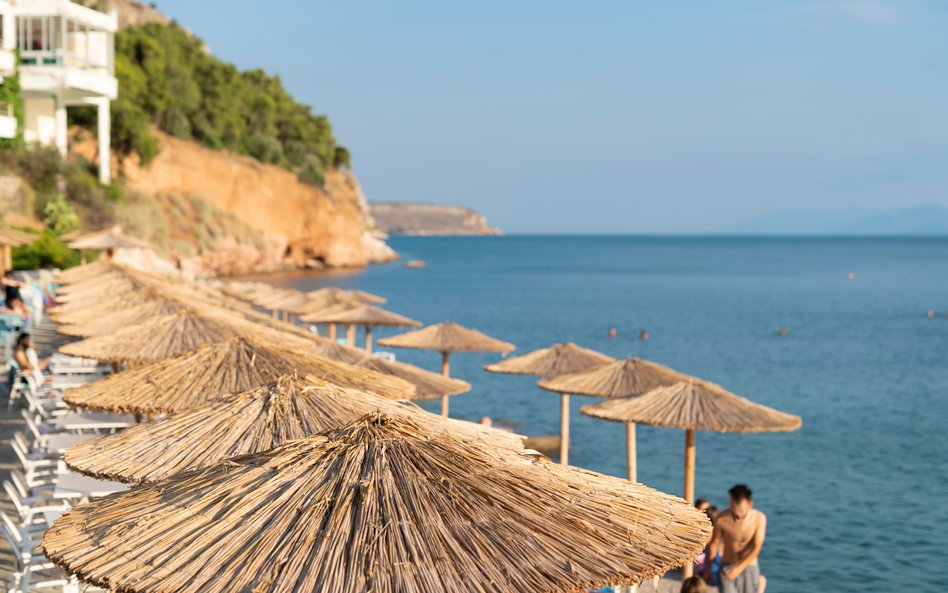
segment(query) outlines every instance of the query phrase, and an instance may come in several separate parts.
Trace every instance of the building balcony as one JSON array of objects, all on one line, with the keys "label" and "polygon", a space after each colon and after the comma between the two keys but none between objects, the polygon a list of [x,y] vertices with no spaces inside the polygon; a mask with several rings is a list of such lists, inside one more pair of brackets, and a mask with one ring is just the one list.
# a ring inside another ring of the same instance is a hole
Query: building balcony
[{"label": "building balcony", "polygon": [[20,81],[21,91],[25,94],[61,94],[66,100],[78,100],[97,97],[106,97],[111,100],[117,98],[118,84],[107,65],[94,63],[61,51],[21,51],[20,66]]}]

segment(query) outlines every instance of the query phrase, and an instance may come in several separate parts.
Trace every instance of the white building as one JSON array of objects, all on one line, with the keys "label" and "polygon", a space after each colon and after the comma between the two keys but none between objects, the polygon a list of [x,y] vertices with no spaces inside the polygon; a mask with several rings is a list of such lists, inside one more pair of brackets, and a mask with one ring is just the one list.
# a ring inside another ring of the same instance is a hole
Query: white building
[{"label": "white building", "polygon": [[[67,150],[67,107],[93,104],[97,108],[100,180],[107,183],[111,178],[110,131],[110,101],[117,97],[118,84],[114,74],[114,34],[117,29],[117,15],[104,13],[64,0],[0,0],[0,29],[2,33],[0,56],[0,74],[8,58],[3,56],[18,49],[21,96],[24,104],[24,141],[57,146],[65,157]],[[4,130],[0,105],[0,137]]]}]

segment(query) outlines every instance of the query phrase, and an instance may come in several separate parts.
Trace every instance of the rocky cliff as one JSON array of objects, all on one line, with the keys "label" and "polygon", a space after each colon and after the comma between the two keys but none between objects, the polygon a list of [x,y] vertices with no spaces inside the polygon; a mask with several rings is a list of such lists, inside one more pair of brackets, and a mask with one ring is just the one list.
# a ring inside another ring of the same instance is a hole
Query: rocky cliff
[{"label": "rocky cliff", "polygon": [[263,164],[249,157],[209,149],[194,143],[158,133],[162,151],[147,167],[138,166],[134,159],[127,159],[122,168],[129,189],[156,196],[199,197],[221,211],[231,213],[267,239],[286,261],[298,266],[352,267],[396,259],[397,255],[369,234],[372,222],[366,215],[366,201],[356,178],[347,171],[332,171],[327,174],[325,187],[321,189],[300,182],[294,174],[279,167]]},{"label": "rocky cliff", "polygon": [[422,203],[374,202],[370,204],[371,213],[377,231],[394,234],[417,235],[497,235],[501,234],[500,230],[489,225],[483,215],[472,209],[460,206]]}]

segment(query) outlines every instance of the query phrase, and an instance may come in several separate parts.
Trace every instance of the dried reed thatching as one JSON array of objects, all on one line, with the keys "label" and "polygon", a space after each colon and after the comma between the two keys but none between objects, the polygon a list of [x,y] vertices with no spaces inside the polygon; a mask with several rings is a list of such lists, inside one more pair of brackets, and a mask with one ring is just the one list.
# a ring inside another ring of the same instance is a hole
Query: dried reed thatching
[{"label": "dried reed thatching", "polygon": [[447,430],[459,436],[514,450],[523,449],[519,435],[467,422],[443,419],[410,405],[381,398],[364,392],[345,389],[311,378],[286,375],[254,389],[219,399],[198,407],[165,416],[114,434],[81,443],[69,449],[64,456],[67,464],[79,471],[95,477],[137,483],[158,481],[185,470],[203,468],[232,457],[269,450],[290,440],[306,437],[350,423],[369,413],[412,416],[421,426],[434,432]]},{"label": "dried reed thatching", "polygon": [[38,236],[13,229],[7,228],[0,228],[0,246],[11,247],[17,247],[32,243],[39,238]]},{"label": "dried reed thatching", "polygon": [[798,430],[802,422],[800,417],[775,410],[729,392],[719,385],[701,380],[690,380],[658,388],[633,398],[611,400],[597,404],[584,406],[580,412],[591,417],[620,422],[631,422],[673,429],[748,433]]},{"label": "dried reed thatching", "polygon": [[364,351],[327,341],[322,341],[309,351],[323,357],[368,369],[376,372],[401,378],[415,385],[415,392],[410,399],[416,400],[433,398],[464,393],[470,390],[471,386],[467,382],[434,373],[407,363],[388,361],[384,359],[371,356]]},{"label": "dried reed thatching", "polygon": [[539,381],[538,386],[545,390],[560,393],[609,398],[622,398],[641,394],[658,387],[666,386],[691,378],[666,366],[636,358],[631,358],[598,366],[586,372],[560,376]]},{"label": "dried reed thatching", "polygon": [[111,333],[126,327],[142,323],[152,318],[175,313],[187,309],[182,303],[171,300],[156,300],[142,303],[98,318],[83,324],[69,325],[62,325],[57,328],[58,332],[65,335],[80,337],[87,337]]},{"label": "dried reed thatching", "polygon": [[122,413],[166,413],[184,410],[224,396],[248,390],[288,374],[311,374],[334,385],[366,391],[387,399],[410,399],[414,392],[413,386],[406,381],[287,348],[282,348],[255,338],[236,337],[205,345],[175,357],[112,375],[103,379],[66,392],[63,399],[72,406]]},{"label": "dried reed thatching", "polygon": [[[449,354],[453,351],[478,352],[497,352],[506,353],[515,349],[514,345],[488,336],[480,332],[452,323],[441,323],[381,340],[377,343],[384,346],[432,350],[440,351],[442,355],[442,375],[447,378],[450,374]],[[449,412],[449,396],[445,393],[441,398],[441,415],[447,417]]]},{"label": "dried reed thatching", "polygon": [[554,377],[567,374],[585,372],[609,362],[615,362],[613,358],[593,350],[587,349],[571,343],[560,343],[519,356],[510,358],[497,363],[486,365],[483,370],[494,373],[532,375],[542,377]]},{"label": "dried reed thatching", "polygon": [[460,351],[469,352],[493,352],[508,353],[515,349],[514,345],[488,336],[475,330],[464,327],[454,323],[441,323],[381,340],[377,343],[385,346],[439,351],[444,352]]},{"label": "dried reed thatching", "polygon": [[307,293],[307,301],[288,310],[301,315],[318,312],[341,305],[364,304],[383,304],[387,301],[382,297],[361,291],[355,290],[347,290],[332,287],[315,290]]},{"label": "dried reed thatching", "polygon": [[217,342],[236,336],[253,336],[295,348],[306,348],[311,345],[311,341],[248,321],[237,316],[220,312],[208,313],[196,313],[191,310],[176,313],[150,319],[140,324],[127,327],[110,334],[95,336],[63,346],[60,351],[66,354],[104,361],[121,362],[151,362],[172,357],[208,343]]},{"label": "dried reed thatching", "polygon": [[63,287],[60,291],[58,299],[61,303],[69,303],[70,307],[75,308],[82,305],[72,303],[76,301],[85,301],[100,300],[111,293],[129,291],[138,287],[127,275],[118,271],[110,271],[89,280],[79,282]]},{"label": "dried reed thatching", "polygon": [[359,349],[347,346],[328,340],[320,340],[311,348],[306,351],[327,358],[348,364],[357,365],[368,359],[373,357],[364,351]]},{"label": "dried reed thatching", "polygon": [[346,306],[331,308],[321,311],[300,316],[300,321],[315,323],[327,323],[348,324],[369,326],[408,327],[420,327],[421,323],[411,318],[370,305],[364,304],[354,304]]},{"label": "dried reed thatching", "polygon": [[43,545],[47,557],[87,582],[122,592],[203,593],[284,593],[306,591],[401,593],[485,592],[578,592],[599,585],[636,583],[692,559],[702,551],[712,529],[706,516],[681,500],[640,485],[458,439],[447,433],[435,436],[408,419],[371,416],[325,435],[296,440],[266,452],[232,459],[206,469],[181,473],[167,480],[73,507],[45,534]]},{"label": "dried reed thatching", "polygon": [[253,302],[257,305],[269,309],[274,309],[285,310],[297,306],[308,301],[306,294],[299,290],[280,288],[272,288],[267,292],[255,295]]},{"label": "dried reed thatching", "polygon": [[[601,353],[580,347],[571,343],[561,343],[483,367],[486,371],[495,373],[532,375],[543,377],[554,377],[567,374],[585,372],[614,361],[614,359]],[[570,440],[569,433],[569,393],[560,393],[560,427],[559,462],[568,465]]]},{"label": "dried reed thatching", "polygon": [[130,285],[117,286],[111,291],[100,294],[88,295],[85,299],[72,301],[54,309],[50,313],[51,318],[58,323],[65,324],[80,324],[92,321],[121,309],[160,299],[160,293],[152,289],[138,287]]},{"label": "dried reed thatching", "polygon": [[347,299],[370,304],[385,304],[386,300],[384,297],[360,290],[356,289],[343,289],[335,287],[327,287],[307,292],[309,299],[315,299],[327,296],[335,298],[342,297]]},{"label": "dried reed thatching", "polygon": [[59,271],[56,274],[56,281],[63,285],[67,285],[87,279],[96,277],[108,271],[112,267],[112,262],[106,259],[98,259],[90,263]]},{"label": "dried reed thatching", "polygon": [[356,364],[359,367],[402,378],[415,386],[415,393],[411,399],[418,400],[436,398],[461,394],[470,391],[472,385],[462,380],[444,376],[406,363],[390,361],[381,358],[369,357]]}]

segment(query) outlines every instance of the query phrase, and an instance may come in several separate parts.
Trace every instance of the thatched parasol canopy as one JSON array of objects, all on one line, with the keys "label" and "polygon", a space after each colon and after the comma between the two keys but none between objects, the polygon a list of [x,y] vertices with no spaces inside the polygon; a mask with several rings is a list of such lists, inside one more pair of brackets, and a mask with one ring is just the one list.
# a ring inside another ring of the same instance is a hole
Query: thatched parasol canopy
[{"label": "thatched parasol canopy", "polygon": [[147,242],[127,235],[123,233],[121,227],[116,226],[110,229],[87,234],[74,239],[68,243],[68,247],[72,249],[82,249],[105,250],[120,248],[152,248],[153,246]]},{"label": "thatched parasol canopy", "polygon": [[197,309],[188,308],[176,313],[152,318],[140,324],[127,327],[109,334],[95,336],[63,346],[60,351],[66,354],[105,361],[122,362],[151,362],[172,357],[202,345],[239,336],[252,336],[288,347],[303,349],[311,347],[313,340],[296,334],[282,331],[249,321],[228,311],[211,309],[201,312]]},{"label": "thatched parasol canopy", "polygon": [[565,375],[539,381],[538,386],[548,391],[613,399],[642,394],[654,388],[673,384],[689,377],[666,366],[636,358],[630,358],[595,367],[585,372]]},{"label": "thatched parasol canopy", "polygon": [[[560,343],[519,356],[510,358],[497,363],[486,365],[483,370],[494,373],[530,375],[549,378],[567,374],[585,372],[602,365],[616,361],[613,358],[593,350],[580,347],[570,341],[569,343]],[[560,443],[559,462],[568,465],[569,443],[569,393],[560,393]]]},{"label": "thatched parasol canopy", "polygon": [[[731,393],[719,385],[696,379],[690,379],[670,386],[657,388],[639,396],[625,399],[617,399],[583,407],[580,412],[591,417],[620,422],[635,423],[685,430],[684,498],[691,504],[694,500],[695,464],[696,457],[695,430],[749,433],[797,430],[803,424],[800,417],[775,410]],[[693,567],[689,564],[685,566],[685,576],[690,576]]]},{"label": "thatched parasol canopy", "polygon": [[466,328],[455,323],[441,323],[378,341],[381,346],[429,350],[444,352],[462,351],[467,352],[490,352],[509,353],[515,349],[514,345],[491,337],[472,329]]},{"label": "thatched parasol canopy", "polygon": [[17,247],[29,244],[35,242],[39,237],[36,235],[9,228],[0,228],[0,246],[11,247]]},{"label": "thatched parasol canopy", "polygon": [[63,399],[72,406],[122,413],[165,413],[185,410],[228,395],[248,390],[288,374],[313,375],[332,384],[366,391],[388,399],[410,399],[415,388],[406,381],[287,348],[282,348],[254,338],[233,337],[219,342],[207,344],[172,358],[115,374],[100,380],[66,392]]},{"label": "thatched parasol canopy", "polygon": [[409,419],[371,416],[325,435],[296,440],[267,452],[231,459],[210,468],[182,473],[161,482],[73,507],[44,536],[45,555],[85,581],[114,590],[173,593],[293,592],[308,591],[403,593],[558,591],[568,593],[608,584],[633,584],[690,560],[702,551],[712,528],[705,515],[679,499],[639,485],[458,439],[446,433],[435,436]]},{"label": "thatched parasol canopy", "polygon": [[[440,351],[442,355],[442,375],[449,377],[449,354],[453,351],[476,352],[499,352],[505,354],[515,349],[514,345],[488,336],[478,331],[461,326],[455,323],[441,323],[381,340],[377,343],[384,346]],[[448,396],[441,396],[441,414],[447,417],[449,404]]]},{"label": "thatched parasol canopy", "polygon": [[[545,390],[565,394],[572,394],[613,399],[639,395],[655,388],[669,385],[691,378],[666,366],[636,358],[630,358],[598,366],[586,372],[570,374],[539,381],[538,386]],[[629,481],[636,481],[637,475],[635,445],[635,423],[629,422],[626,426],[627,460],[627,473]]]},{"label": "thatched parasol canopy", "polygon": [[390,361],[370,355],[363,351],[326,340],[321,340],[316,346],[308,351],[324,357],[406,380],[415,386],[415,393],[411,396],[411,400],[429,399],[449,395],[455,395],[467,392],[472,387],[467,382],[431,372],[407,363]]},{"label": "thatched parasol canopy", "polygon": [[160,418],[114,434],[81,443],[69,449],[65,455],[66,462],[76,470],[96,477],[136,483],[157,481],[188,469],[204,468],[231,457],[269,450],[290,440],[306,437],[350,423],[369,413],[413,416],[420,425],[434,431],[449,430],[455,434],[510,449],[523,449],[522,440],[518,435],[468,422],[441,418],[414,406],[381,398],[364,392],[340,388],[312,378],[287,375],[259,387]]},{"label": "thatched parasol canopy", "polygon": [[[352,327],[356,325],[361,325],[365,327],[365,351],[372,352],[372,329],[379,326],[390,327],[420,327],[421,323],[408,317],[367,304],[348,303],[303,315],[299,319],[304,322],[317,323],[342,324]],[[354,338],[354,331],[349,334]]]},{"label": "thatched parasol canopy", "polygon": [[312,300],[325,297],[337,298],[341,297],[350,300],[371,304],[385,304],[387,298],[364,291],[356,289],[344,289],[336,287],[327,287],[310,291],[307,295]]},{"label": "thatched parasol canopy", "polygon": [[425,399],[430,399],[461,394],[470,391],[472,385],[462,380],[444,376],[406,363],[391,361],[375,357],[368,357],[357,364],[358,367],[372,370],[377,372],[402,378],[415,386],[415,394],[410,398],[416,400]]},{"label": "thatched parasol canopy", "polygon": [[96,277],[107,272],[114,265],[108,259],[98,259],[90,263],[59,271],[56,275],[56,281],[62,284],[67,285]]},{"label": "thatched parasol canopy", "polygon": [[332,308],[325,311],[307,314],[300,317],[300,321],[316,323],[331,323],[364,325],[368,327],[380,326],[397,327],[420,327],[421,323],[408,317],[367,304],[354,304],[347,307]]},{"label": "thatched parasol canopy", "polygon": [[710,382],[694,379],[655,389],[637,397],[613,400],[583,407],[581,412],[590,417],[620,422],[630,422],[673,429],[749,433],[797,430],[802,422],[800,417],[775,410],[729,392],[719,385]]},{"label": "thatched parasol canopy", "polygon": [[327,340],[319,340],[307,351],[320,356],[348,364],[356,365],[372,357],[371,355],[362,350]]},{"label": "thatched parasol canopy", "polygon": [[179,302],[171,300],[154,300],[135,305],[126,309],[122,309],[81,324],[58,326],[57,331],[61,334],[80,337],[87,337],[111,333],[126,327],[139,324],[156,317],[175,313],[186,310],[188,308]]},{"label": "thatched parasol canopy", "polygon": [[5,272],[12,269],[12,248],[30,244],[37,240],[39,236],[7,228],[0,228],[0,259],[0,266],[2,266],[2,271]]},{"label": "thatched parasol canopy", "polygon": [[615,362],[614,358],[590,349],[583,348],[573,343],[560,343],[519,356],[506,359],[502,361],[484,366],[484,370],[494,373],[530,375],[541,377],[555,377],[567,374],[589,371],[593,368],[611,362]]}]

